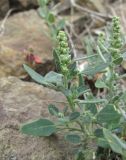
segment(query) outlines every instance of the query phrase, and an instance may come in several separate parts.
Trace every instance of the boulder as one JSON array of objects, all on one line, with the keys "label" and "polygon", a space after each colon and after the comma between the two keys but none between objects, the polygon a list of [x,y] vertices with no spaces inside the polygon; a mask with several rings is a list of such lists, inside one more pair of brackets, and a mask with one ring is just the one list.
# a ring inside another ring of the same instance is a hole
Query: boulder
[{"label": "boulder", "polygon": [[[51,60],[52,58],[52,46],[51,41],[47,35],[49,32],[48,28],[44,22],[39,16],[36,10],[31,10],[30,11],[22,12],[14,15],[7,19],[6,24],[5,22],[4,30],[3,34],[0,34],[0,77],[12,75],[10,76],[22,76],[23,72],[22,65],[24,63],[26,63],[26,57],[28,53],[29,55],[29,48],[33,48],[32,49],[33,54],[37,55],[41,58],[43,63],[46,60]],[[0,24],[2,23],[1,21]]]},{"label": "boulder", "polygon": [[60,109],[64,106],[58,103],[57,104],[52,101],[65,101],[65,97],[62,94],[46,88],[37,84],[28,82],[23,82],[17,78],[11,77],[4,77],[0,79],[0,160],[73,160],[72,153],[72,147],[65,142],[63,138],[63,133],[60,135],[55,135],[47,138],[37,137],[28,136],[20,133],[20,126],[25,122],[37,119],[41,117],[46,117],[50,118],[47,110],[48,104],[52,103],[58,105]]}]

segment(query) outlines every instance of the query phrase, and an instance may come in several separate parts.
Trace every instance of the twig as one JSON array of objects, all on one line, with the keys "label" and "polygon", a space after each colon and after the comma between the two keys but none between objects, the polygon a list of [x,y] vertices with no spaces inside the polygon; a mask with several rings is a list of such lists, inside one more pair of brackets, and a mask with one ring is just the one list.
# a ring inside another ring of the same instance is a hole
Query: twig
[{"label": "twig", "polygon": [[[81,38],[80,35],[77,34],[76,31],[74,30],[74,27],[73,24],[71,24],[70,22],[66,22],[66,24],[70,29],[71,32],[73,32],[71,33],[83,45],[82,41],[81,41]],[[75,45],[74,45],[75,46]],[[76,47],[75,48],[76,48]]]},{"label": "twig", "polygon": [[7,13],[0,26],[0,36],[3,36],[5,29],[5,24],[12,11],[15,9],[13,8],[14,9],[10,9]]},{"label": "twig", "polygon": [[124,75],[121,75],[117,78],[120,79],[126,78],[126,74],[122,74]]},{"label": "twig", "polygon": [[84,35],[88,34],[91,35],[91,31],[90,31],[92,26],[94,25],[94,20],[93,18],[88,26],[87,25],[87,24],[84,25],[85,29],[81,34],[80,39],[82,35],[84,38]]},{"label": "twig", "polygon": [[69,39],[69,41],[71,45],[71,46],[73,53],[75,59],[77,56],[76,50],[72,39],[71,36],[68,31],[66,27],[65,28],[65,32],[66,32]]},{"label": "twig", "polygon": [[91,55],[79,58],[75,59],[74,60],[74,61],[78,61],[90,59],[90,58],[98,56],[98,54],[93,54],[95,55]]},{"label": "twig", "polygon": [[75,3],[75,0],[71,0],[73,6],[78,9],[82,11],[86,12],[95,16],[97,16],[103,18],[112,19],[112,16],[110,15],[108,15],[96,12],[86,8],[82,7],[79,5]]},{"label": "twig", "polygon": [[72,23],[71,25],[71,23],[67,21],[66,23],[66,27],[67,25],[70,29],[73,35],[77,38],[78,38],[78,36],[75,31],[73,25]]},{"label": "twig", "polygon": [[[72,4],[71,0],[70,1],[70,23],[72,24],[73,19],[74,15],[74,8]],[[70,25],[70,34],[72,38],[72,25]]]},{"label": "twig", "polygon": [[70,2],[67,0],[62,1],[64,2],[60,2],[57,4],[52,8],[52,12],[55,14],[53,15],[57,15],[63,11],[67,9],[69,9],[70,5]]}]

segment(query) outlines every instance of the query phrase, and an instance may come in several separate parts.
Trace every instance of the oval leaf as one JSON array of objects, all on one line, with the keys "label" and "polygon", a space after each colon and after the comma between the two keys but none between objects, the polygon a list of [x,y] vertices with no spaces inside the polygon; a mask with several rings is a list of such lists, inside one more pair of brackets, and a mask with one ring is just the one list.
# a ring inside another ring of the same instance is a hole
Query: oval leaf
[{"label": "oval leaf", "polygon": [[55,105],[50,104],[48,107],[49,113],[54,116],[58,116],[59,110],[56,106],[55,108]]},{"label": "oval leaf", "polygon": [[70,114],[69,118],[70,120],[74,120],[78,118],[80,115],[80,113],[78,112],[74,112]]},{"label": "oval leaf", "polygon": [[95,87],[100,88],[107,88],[106,84],[102,81],[98,79],[95,83]]},{"label": "oval leaf", "polygon": [[86,68],[83,72],[85,75],[92,76],[98,73],[104,72],[102,71],[107,68],[110,64],[110,62],[104,63],[103,62],[95,66],[91,67],[92,66],[88,67],[87,66],[87,70]]},{"label": "oval leaf", "polygon": [[44,80],[44,77],[42,76],[36,72],[31,68],[25,64],[23,64],[23,66],[25,70],[30,76],[32,79],[41,84],[43,84],[43,81],[45,84]]},{"label": "oval leaf", "polygon": [[55,16],[51,13],[49,13],[48,18],[48,22],[50,23],[54,23],[55,21]]},{"label": "oval leaf", "polygon": [[106,140],[105,138],[98,138],[98,139],[97,143],[99,147],[106,148],[110,148],[110,146]]},{"label": "oval leaf", "polygon": [[53,71],[51,71],[45,75],[44,79],[45,81],[50,83],[54,83],[58,85],[61,85],[62,84],[62,80],[63,76],[60,74]]},{"label": "oval leaf", "polygon": [[73,134],[69,134],[65,136],[65,139],[69,142],[76,144],[80,143],[81,141],[81,139],[79,135]]},{"label": "oval leaf", "polygon": [[50,87],[54,88],[56,87],[52,84],[46,81],[46,78],[36,72],[31,68],[25,64],[23,64],[23,66],[25,70],[33,80],[40,84]]},{"label": "oval leaf", "polygon": [[21,132],[25,134],[36,136],[49,136],[54,133],[56,132],[56,128],[54,123],[47,119],[40,119],[38,120],[30,123],[24,124],[21,128]]},{"label": "oval leaf", "polygon": [[106,124],[111,125],[111,123],[115,123],[114,124],[119,122],[121,116],[115,108],[114,105],[110,104],[105,107],[98,113],[97,118],[97,119],[100,124],[103,123],[108,123]]}]

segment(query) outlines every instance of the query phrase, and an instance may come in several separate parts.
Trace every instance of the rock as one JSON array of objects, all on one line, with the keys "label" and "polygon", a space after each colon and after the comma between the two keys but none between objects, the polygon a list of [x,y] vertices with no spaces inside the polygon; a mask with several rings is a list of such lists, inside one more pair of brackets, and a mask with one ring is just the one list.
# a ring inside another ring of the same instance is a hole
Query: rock
[{"label": "rock", "polygon": [[26,7],[31,6],[38,6],[38,0],[18,0],[22,6],[26,8]]},{"label": "rock", "polygon": [[9,9],[9,1],[7,0],[0,0],[0,19],[5,16],[5,15]]},{"label": "rock", "polygon": [[[71,152],[71,146],[66,143],[61,135],[53,136],[49,138],[40,138],[24,135],[20,133],[19,129],[22,123],[29,121],[34,120],[41,117],[49,117],[48,110],[47,112],[47,107],[51,102],[48,101],[66,101],[63,95],[52,90],[43,87],[37,84],[28,82],[24,82],[16,78],[12,77],[5,77],[0,79],[0,160],[73,160]],[[64,107],[58,103],[58,104],[62,109]]]},{"label": "rock", "polygon": [[[35,10],[29,10],[31,11],[23,12],[14,15],[9,18],[8,19],[5,24],[5,29],[3,35],[0,36],[0,77],[5,76],[11,75],[16,76],[21,76],[23,73],[22,64],[27,62],[26,61],[26,54],[30,52],[28,51],[27,51],[29,47],[33,49],[34,54],[35,54],[41,57],[42,61],[47,60],[51,60],[52,58],[52,48],[51,41],[46,35],[49,31],[46,25],[42,19],[39,16]],[[26,50],[25,52],[23,51]]]}]

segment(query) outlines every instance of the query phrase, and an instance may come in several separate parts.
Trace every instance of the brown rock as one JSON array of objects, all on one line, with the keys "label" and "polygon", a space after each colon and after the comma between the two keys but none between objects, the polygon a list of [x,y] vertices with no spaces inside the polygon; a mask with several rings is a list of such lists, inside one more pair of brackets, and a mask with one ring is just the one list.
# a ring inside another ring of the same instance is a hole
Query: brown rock
[{"label": "brown rock", "polygon": [[24,53],[24,50],[28,50],[29,46],[33,48],[34,54],[35,54],[41,57],[42,61],[52,59],[52,48],[51,41],[46,35],[49,31],[43,20],[40,18],[36,11],[32,10],[29,11],[20,13],[19,13],[12,16],[6,21],[5,25],[5,29],[3,35],[0,36],[0,77],[2,76],[6,76],[11,75],[18,76],[22,75],[23,71],[22,66],[23,63],[26,63],[25,59],[27,52]]},{"label": "brown rock", "polygon": [[38,0],[18,0],[22,6],[26,8],[27,7],[32,5],[33,6],[38,6]]},{"label": "brown rock", "polygon": [[7,0],[0,0],[0,18],[4,17],[7,12],[9,9],[9,1]]},{"label": "brown rock", "polygon": [[[62,135],[48,138],[40,138],[29,136],[24,135],[20,133],[19,129],[22,123],[42,117],[49,117],[47,109],[47,105],[49,104],[51,100],[55,101],[60,100],[64,101],[65,99],[63,95],[52,90],[50,90],[34,83],[24,82],[18,79],[13,77],[7,78],[1,78],[0,81],[0,160],[12,160],[10,159],[17,160],[74,160],[72,159],[70,146],[63,140]],[[63,107],[63,106],[58,103],[58,106]]]}]

